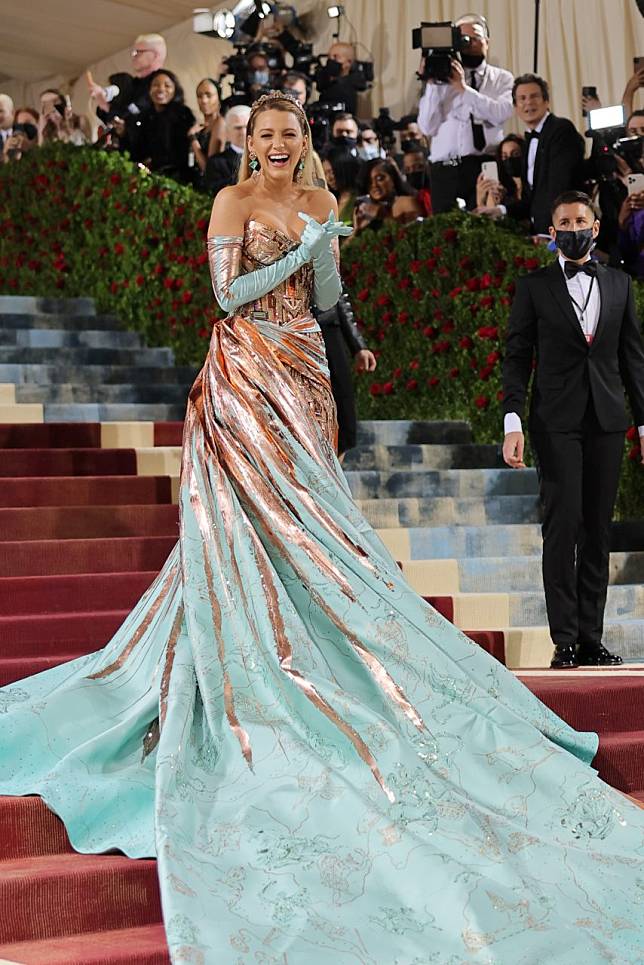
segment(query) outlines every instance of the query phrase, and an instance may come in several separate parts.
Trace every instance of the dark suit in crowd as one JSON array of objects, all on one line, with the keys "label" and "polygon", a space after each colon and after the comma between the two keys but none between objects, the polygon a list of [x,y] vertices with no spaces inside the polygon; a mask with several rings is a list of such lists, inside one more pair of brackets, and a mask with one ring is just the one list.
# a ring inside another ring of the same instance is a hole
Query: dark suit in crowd
[{"label": "dark suit in crowd", "polygon": [[161,112],[151,107],[136,115],[131,114],[126,117],[126,135],[120,139],[121,147],[129,152],[133,160],[146,163],[156,173],[170,177],[186,184],[190,179],[188,130],[195,124],[194,114],[186,105],[176,102],[170,102]]},{"label": "dark suit in crowd", "polygon": [[241,154],[228,144],[222,152],[208,157],[203,179],[204,189],[214,197],[222,188],[236,183],[241,159]]},{"label": "dark suit in crowd", "polygon": [[119,93],[109,102],[109,110],[106,111],[100,108],[96,108],[96,114],[103,123],[108,123],[115,117],[120,117],[124,119],[130,114],[136,115],[151,107],[151,102],[149,96],[149,77],[140,78],[124,73],[119,73],[109,76],[109,85],[116,85],[119,89]]},{"label": "dark suit in crowd", "polygon": [[532,183],[528,182],[528,167],[530,135],[526,135],[526,146],[523,169],[523,190],[521,200],[507,202],[507,211],[510,216],[519,220],[530,219],[533,233],[547,234],[551,223],[551,209],[553,201],[565,191],[582,187],[583,182],[584,140],[570,120],[549,114],[539,134]]},{"label": "dark suit in crowd", "polygon": [[608,578],[610,528],[624,447],[624,434],[629,424],[624,395],[625,390],[637,425],[644,425],[644,349],[629,276],[616,269],[596,265],[589,280],[599,288],[598,318],[594,335],[585,336],[575,309],[560,260],[519,280],[510,317],[504,365],[504,413],[523,413],[528,384],[534,369],[528,424],[539,475],[543,508],[543,578],[551,635],[556,647],[577,646],[592,654],[601,645]]}]

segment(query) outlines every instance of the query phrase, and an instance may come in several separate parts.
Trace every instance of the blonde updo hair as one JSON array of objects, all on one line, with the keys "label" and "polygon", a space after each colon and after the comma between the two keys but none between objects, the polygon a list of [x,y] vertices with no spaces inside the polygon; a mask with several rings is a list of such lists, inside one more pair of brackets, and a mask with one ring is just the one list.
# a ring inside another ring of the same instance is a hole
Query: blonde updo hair
[{"label": "blonde updo hair", "polygon": [[271,110],[275,110],[286,113],[291,113],[296,116],[303,135],[306,140],[306,153],[301,177],[298,178],[299,171],[297,166],[293,176],[299,185],[312,187],[316,185],[315,178],[311,130],[305,114],[300,104],[289,95],[278,91],[273,91],[261,97],[252,107],[247,128],[247,136],[239,168],[238,184],[248,180],[253,174],[249,162],[248,137],[254,133],[257,118],[262,114]]}]

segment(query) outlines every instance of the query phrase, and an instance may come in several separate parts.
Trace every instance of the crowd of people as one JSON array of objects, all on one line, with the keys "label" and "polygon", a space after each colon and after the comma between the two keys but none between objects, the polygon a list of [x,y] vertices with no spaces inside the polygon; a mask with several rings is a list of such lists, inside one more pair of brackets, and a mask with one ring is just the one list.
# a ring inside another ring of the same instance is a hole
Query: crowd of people
[{"label": "crowd of people", "polygon": [[[105,85],[86,74],[98,121],[97,145],[128,152],[132,159],[214,197],[224,186],[235,182],[244,145],[251,102],[271,87],[288,91],[309,113],[320,180],[337,196],[341,217],[359,232],[375,228],[388,220],[404,223],[458,207],[483,217],[511,219],[537,241],[548,241],[551,202],[563,191],[577,189],[589,192],[602,212],[602,227],[595,256],[644,278],[644,160],[644,110],[634,110],[634,95],[644,83],[644,68],[633,73],[623,93],[625,129],[594,132],[589,148],[571,120],[552,114],[548,81],[530,72],[517,77],[487,61],[491,35],[485,17],[469,13],[455,22],[462,37],[460,53],[452,59],[449,75],[436,80],[422,56],[418,72],[423,81],[417,111],[394,122],[385,108],[376,120],[358,117],[358,93],[368,85],[352,44],[335,41],[328,51],[326,65],[313,75],[288,67],[282,35],[248,47],[240,65],[224,61],[212,77],[201,78],[195,92],[201,118],[197,120],[185,101],[181,80],[165,66],[167,52],[164,38],[154,33],[138,37],[132,48],[132,74],[114,74]],[[90,120],[74,113],[68,96],[50,88],[42,92],[39,106],[15,108],[7,94],[0,94],[0,134],[3,162],[12,161],[52,139],[79,145],[92,142]],[[596,94],[584,94],[581,106],[585,113],[601,106]],[[233,95],[223,99],[221,79],[234,73]],[[514,114],[523,133],[507,133],[506,127]]]}]

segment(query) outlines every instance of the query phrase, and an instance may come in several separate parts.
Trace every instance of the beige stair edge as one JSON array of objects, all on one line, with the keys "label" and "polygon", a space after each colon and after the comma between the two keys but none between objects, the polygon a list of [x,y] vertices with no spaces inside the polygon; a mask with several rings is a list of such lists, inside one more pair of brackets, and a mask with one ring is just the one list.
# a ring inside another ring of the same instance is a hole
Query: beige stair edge
[{"label": "beige stair edge", "polygon": [[16,404],[15,395],[15,384],[11,383],[0,383],[0,404],[7,405]]},{"label": "beige stair edge", "polygon": [[44,423],[43,404],[31,403],[0,403],[0,423],[11,424]]}]

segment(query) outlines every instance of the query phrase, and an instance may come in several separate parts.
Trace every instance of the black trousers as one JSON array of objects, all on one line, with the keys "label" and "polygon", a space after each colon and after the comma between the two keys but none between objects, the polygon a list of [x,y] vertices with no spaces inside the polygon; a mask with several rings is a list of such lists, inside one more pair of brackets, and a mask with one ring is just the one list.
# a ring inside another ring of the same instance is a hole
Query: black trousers
[{"label": "black trousers", "polygon": [[324,341],[330,375],[331,390],[336,404],[338,423],[338,455],[356,446],[357,430],[357,423],[353,382],[349,358],[344,338],[339,325],[322,325],[321,330]]},{"label": "black trousers", "polygon": [[439,213],[448,211],[455,207],[457,197],[464,198],[468,210],[476,207],[476,182],[481,170],[481,166],[484,161],[492,159],[487,155],[471,155],[462,158],[457,165],[445,165],[438,162],[433,164],[431,168],[431,196],[433,213]]},{"label": "black trousers", "polygon": [[573,645],[577,643],[593,646],[601,644],[609,571],[610,529],[624,447],[624,432],[605,432],[600,428],[591,402],[579,430],[568,432],[530,432],[536,459],[544,514],[542,527],[543,545],[543,578],[550,633],[555,645]]}]

